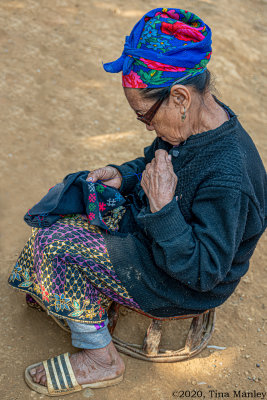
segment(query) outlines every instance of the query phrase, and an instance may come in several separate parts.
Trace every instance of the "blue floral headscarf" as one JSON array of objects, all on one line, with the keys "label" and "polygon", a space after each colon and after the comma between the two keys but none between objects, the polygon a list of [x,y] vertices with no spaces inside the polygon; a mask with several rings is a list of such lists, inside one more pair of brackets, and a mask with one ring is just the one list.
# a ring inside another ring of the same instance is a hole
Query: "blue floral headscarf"
[{"label": "blue floral headscarf", "polygon": [[190,12],[181,9],[157,8],[146,13],[142,18],[134,27],[130,35],[126,37],[124,49],[120,58],[112,62],[103,65],[106,72],[116,73],[122,71],[122,82],[124,87],[143,88],[147,87],[152,88],[166,87],[173,84],[177,81],[186,80],[205,71],[207,64],[210,59],[212,51],[211,46],[211,29],[196,15]]}]

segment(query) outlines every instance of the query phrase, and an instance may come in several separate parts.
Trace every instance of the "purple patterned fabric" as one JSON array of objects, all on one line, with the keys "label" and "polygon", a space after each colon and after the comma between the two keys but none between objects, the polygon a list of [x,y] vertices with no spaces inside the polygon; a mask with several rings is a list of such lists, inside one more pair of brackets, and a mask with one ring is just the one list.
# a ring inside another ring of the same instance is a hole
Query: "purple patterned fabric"
[{"label": "purple patterned fabric", "polygon": [[107,318],[107,311],[112,301],[137,309],[141,308],[122,285],[113,269],[100,228],[89,224],[86,216],[77,215],[63,218],[48,228],[33,228],[33,233],[23,250],[12,273],[9,278],[9,284],[14,287],[36,297],[46,309],[50,313],[60,318],[66,318],[77,322],[95,324],[96,329],[100,329]]}]

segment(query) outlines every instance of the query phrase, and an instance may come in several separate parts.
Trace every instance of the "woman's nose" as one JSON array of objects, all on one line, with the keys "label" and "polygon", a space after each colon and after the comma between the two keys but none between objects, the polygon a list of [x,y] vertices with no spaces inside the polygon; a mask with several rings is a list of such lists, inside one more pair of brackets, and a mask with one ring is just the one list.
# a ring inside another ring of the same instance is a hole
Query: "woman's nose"
[{"label": "woman's nose", "polygon": [[146,129],[149,131],[153,131],[154,129],[153,125],[150,125],[146,124]]}]

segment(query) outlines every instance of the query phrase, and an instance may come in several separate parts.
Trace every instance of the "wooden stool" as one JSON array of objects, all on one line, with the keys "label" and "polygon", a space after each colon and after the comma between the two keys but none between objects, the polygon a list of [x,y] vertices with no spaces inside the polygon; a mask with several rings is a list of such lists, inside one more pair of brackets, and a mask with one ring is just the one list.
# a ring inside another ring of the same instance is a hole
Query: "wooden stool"
[{"label": "wooden stool", "polygon": [[[213,333],[215,324],[215,309],[208,310],[201,314],[166,318],[156,318],[139,310],[134,309],[134,311],[138,312],[152,319],[144,338],[143,345],[139,345],[125,342],[117,337],[113,336],[112,339],[118,351],[136,358],[153,362],[174,362],[186,360],[201,352],[207,345]],[[162,321],[166,320],[181,319],[186,319],[188,318],[193,318],[189,330],[184,347],[176,351],[159,348],[161,337],[161,331]],[[110,307],[108,313],[109,323],[108,327],[111,335],[113,334],[119,315],[120,304],[113,302]]]}]

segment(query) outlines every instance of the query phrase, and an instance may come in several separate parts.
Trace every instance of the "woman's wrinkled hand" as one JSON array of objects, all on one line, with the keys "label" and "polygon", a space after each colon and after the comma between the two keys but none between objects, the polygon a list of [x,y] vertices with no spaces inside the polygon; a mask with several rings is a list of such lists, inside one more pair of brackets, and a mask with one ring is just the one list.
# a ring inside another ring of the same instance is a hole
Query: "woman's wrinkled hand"
[{"label": "woman's wrinkled hand", "polygon": [[177,183],[178,179],[175,173],[174,174],[172,163],[170,157],[166,150],[160,149],[155,152],[155,158],[151,162],[147,164],[145,169],[142,175],[141,185],[145,193],[149,200],[150,208],[151,212],[153,213],[158,211],[170,202],[171,202],[174,196]]},{"label": "woman's wrinkled hand", "polygon": [[122,176],[120,172],[114,167],[110,166],[106,166],[101,168],[91,171],[88,175],[86,180],[93,183],[97,181],[98,180],[103,180],[105,185],[106,185],[119,189],[121,185],[122,181]]}]

